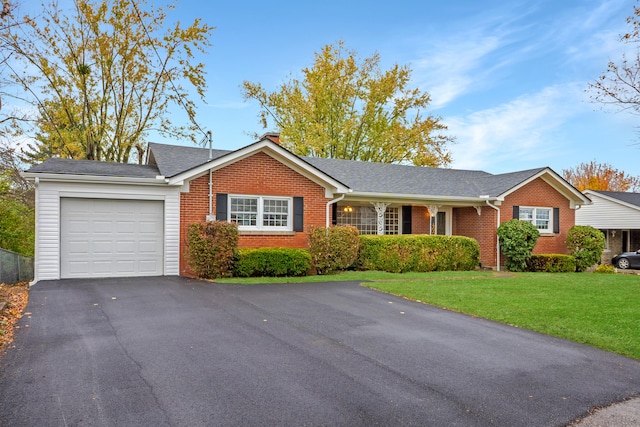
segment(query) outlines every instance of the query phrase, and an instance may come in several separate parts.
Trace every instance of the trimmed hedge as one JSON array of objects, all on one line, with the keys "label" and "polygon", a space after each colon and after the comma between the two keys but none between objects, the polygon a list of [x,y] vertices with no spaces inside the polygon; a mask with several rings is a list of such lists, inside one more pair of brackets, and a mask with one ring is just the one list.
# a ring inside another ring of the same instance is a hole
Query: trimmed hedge
[{"label": "trimmed hedge", "polygon": [[427,235],[387,235],[383,236],[373,235],[361,235],[360,240],[360,248],[357,265],[360,269],[369,270],[377,270],[398,273],[406,272],[455,271],[472,270],[479,266],[479,245],[477,241],[470,238],[459,236]]},{"label": "trimmed hedge", "polygon": [[528,271],[535,272],[575,272],[576,266],[576,261],[573,256],[562,254],[540,254],[536,255],[532,255],[526,262]]},{"label": "trimmed hedge", "polygon": [[242,248],[237,251],[235,262],[233,268],[233,275],[239,277],[269,277],[292,276],[304,276],[308,274],[311,268],[311,256],[309,251],[303,249],[281,248]]},{"label": "trimmed hedge", "polygon": [[234,260],[235,253],[238,243],[238,230],[236,225],[231,223],[219,221],[210,222],[194,223],[189,226],[187,238],[187,260],[190,267],[198,277],[210,279],[228,276]]},{"label": "trimmed hedge", "polygon": [[329,228],[321,227],[312,227],[309,231],[309,243],[312,260],[312,264],[315,269],[317,274],[327,274],[336,271],[344,270],[352,266],[358,257],[359,241],[359,232],[357,228],[352,226],[334,226]]}]

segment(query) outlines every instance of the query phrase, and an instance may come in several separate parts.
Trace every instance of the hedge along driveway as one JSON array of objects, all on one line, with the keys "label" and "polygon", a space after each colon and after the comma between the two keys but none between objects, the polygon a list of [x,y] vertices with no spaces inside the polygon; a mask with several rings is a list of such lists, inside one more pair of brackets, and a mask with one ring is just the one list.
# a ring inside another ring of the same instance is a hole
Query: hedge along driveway
[{"label": "hedge along driveway", "polygon": [[597,405],[605,405],[640,392],[640,362],[570,342],[406,300],[361,287],[357,282],[251,286],[217,284],[180,278],[144,278],[40,282],[31,291],[28,311],[14,345],[0,365],[0,418],[5,425],[154,425],[158,426],[253,425],[334,425],[339,426],[410,425],[519,426],[565,425]]}]

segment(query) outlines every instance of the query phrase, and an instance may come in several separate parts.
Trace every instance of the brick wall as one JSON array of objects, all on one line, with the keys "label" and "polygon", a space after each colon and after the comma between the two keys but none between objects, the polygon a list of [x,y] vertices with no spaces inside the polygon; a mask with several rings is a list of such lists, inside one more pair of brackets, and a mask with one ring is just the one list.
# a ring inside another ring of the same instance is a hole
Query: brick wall
[{"label": "brick wall", "polygon": [[452,234],[473,238],[478,241],[480,248],[480,262],[482,266],[488,266],[495,267],[497,263],[496,256],[496,247],[497,237],[496,233],[497,211],[489,206],[483,206],[481,210],[481,215],[478,215],[478,211],[473,207],[453,208],[452,217]]},{"label": "brick wall", "polygon": [[557,234],[541,234],[533,251],[534,254],[548,254],[552,253],[563,254],[568,254],[565,242],[569,230],[575,223],[575,210],[570,208],[570,204],[569,200],[540,178],[538,178],[526,186],[512,193],[506,197],[501,207],[501,222],[507,221],[513,218],[513,206],[547,207],[552,208],[560,208],[560,232]]},{"label": "brick wall", "polygon": [[[301,175],[264,153],[258,153],[218,170],[213,173],[213,213],[217,212],[215,193],[278,196],[292,197],[297,196],[304,197],[304,232],[250,234],[240,232],[239,247],[283,247],[306,248],[308,245],[306,232],[310,226],[325,226],[326,199],[324,188]],[[181,211],[180,232],[181,252],[180,269],[181,275],[192,276],[186,260],[186,240],[188,228],[191,223],[204,221],[208,212],[209,200],[208,173],[190,181],[189,193],[181,193]]]},{"label": "brick wall", "polygon": [[[539,238],[533,252],[534,254],[553,253],[568,254],[565,242],[568,231],[575,223],[575,210],[570,209],[570,201],[544,181],[539,178],[529,184],[506,197],[500,208],[500,223],[513,219],[513,206],[522,206],[560,208],[560,234],[542,234]],[[479,217],[475,208],[453,208],[453,234],[471,237],[477,240],[480,246],[480,261],[483,266],[496,267],[496,218],[497,212],[488,206],[484,206]],[[504,254],[500,254],[501,265],[504,265]]]},{"label": "brick wall", "polygon": [[429,234],[429,225],[430,219],[428,211],[426,207],[422,206],[412,206],[412,234]]}]

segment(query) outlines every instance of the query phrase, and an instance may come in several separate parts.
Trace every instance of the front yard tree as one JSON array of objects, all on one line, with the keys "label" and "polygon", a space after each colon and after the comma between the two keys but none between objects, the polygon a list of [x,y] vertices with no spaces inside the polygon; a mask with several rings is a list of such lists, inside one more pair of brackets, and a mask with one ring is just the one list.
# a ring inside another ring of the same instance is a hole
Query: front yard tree
[{"label": "front yard tree", "polygon": [[[195,60],[196,50],[204,53],[213,29],[197,19],[188,27],[167,23],[167,10],[150,6],[143,0],[75,0],[73,10],[64,10],[55,0],[43,5],[42,13],[36,17],[24,16],[20,25],[11,26],[0,34],[3,50],[1,59],[6,59],[13,83],[22,88],[23,99],[32,105],[39,116],[30,121],[12,120],[16,131],[33,137],[36,141],[28,153],[32,161],[39,161],[54,155],[64,157],[126,162],[136,153],[139,160],[146,149],[145,136],[151,129],[178,137],[193,137],[193,126],[179,126],[172,123],[167,112],[169,105],[176,104],[184,108],[194,124],[195,106],[190,96],[194,90],[202,99],[206,88],[204,66]],[[174,2],[167,9],[174,9]]]},{"label": "front yard tree", "polygon": [[588,190],[603,191],[619,191],[623,192],[631,190],[636,192],[640,187],[640,178],[629,175],[622,171],[617,170],[607,163],[599,163],[594,160],[589,163],[582,163],[574,168],[565,169],[561,172],[564,178],[580,191]]},{"label": "front yard tree", "polygon": [[260,83],[243,82],[244,99],[257,101],[261,107],[260,119],[264,128],[268,128],[272,121],[278,129],[282,145],[298,155],[391,163],[407,162],[423,166],[447,166],[451,160],[447,145],[453,138],[439,133],[446,129],[440,118],[426,113],[431,99],[428,93],[409,88],[411,69],[407,66],[395,65],[387,71],[381,71],[379,53],[360,61],[355,52],[346,50],[342,41],[335,45],[327,45],[316,55],[313,67],[302,69],[302,79],[292,78],[280,86],[277,91],[267,92]]}]

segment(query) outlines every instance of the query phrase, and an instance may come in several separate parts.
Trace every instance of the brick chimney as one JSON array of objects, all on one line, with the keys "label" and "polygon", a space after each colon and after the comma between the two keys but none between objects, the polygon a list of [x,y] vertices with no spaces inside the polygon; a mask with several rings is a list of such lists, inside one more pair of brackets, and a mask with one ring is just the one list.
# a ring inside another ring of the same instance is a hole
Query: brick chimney
[{"label": "brick chimney", "polygon": [[269,140],[277,144],[280,144],[280,138],[279,133],[265,133],[265,134],[261,136],[260,140],[268,139]]}]

